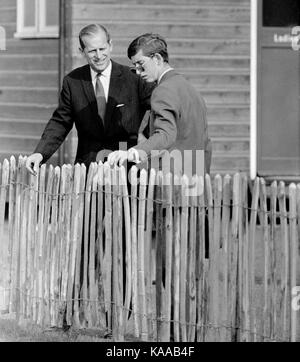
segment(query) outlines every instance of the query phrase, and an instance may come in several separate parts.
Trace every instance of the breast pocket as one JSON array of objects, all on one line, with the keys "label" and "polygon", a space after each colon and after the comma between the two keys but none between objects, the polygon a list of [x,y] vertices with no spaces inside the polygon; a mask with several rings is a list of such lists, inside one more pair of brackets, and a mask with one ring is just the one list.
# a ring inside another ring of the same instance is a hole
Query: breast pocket
[{"label": "breast pocket", "polygon": [[134,109],[135,108],[133,104],[132,99],[126,99],[126,100],[118,102],[115,107],[115,115],[117,122],[119,126],[125,128],[127,131],[128,126],[128,122],[129,124],[132,117],[133,119]]}]

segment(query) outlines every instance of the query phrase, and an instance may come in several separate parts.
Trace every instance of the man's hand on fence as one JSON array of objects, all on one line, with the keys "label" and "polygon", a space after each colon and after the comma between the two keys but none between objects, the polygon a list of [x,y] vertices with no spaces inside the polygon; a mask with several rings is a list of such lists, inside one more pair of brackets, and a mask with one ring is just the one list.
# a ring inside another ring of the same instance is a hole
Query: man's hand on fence
[{"label": "man's hand on fence", "polygon": [[29,156],[28,157],[26,161],[26,167],[29,172],[33,175],[36,176],[40,164],[43,158],[42,154],[38,153],[35,153]]},{"label": "man's hand on fence", "polygon": [[109,164],[110,165],[112,166],[117,165],[121,166],[128,158],[128,151],[118,150],[120,151],[115,151],[109,154],[107,160]]},{"label": "man's hand on fence", "polygon": [[115,151],[109,154],[108,158],[108,162],[111,166],[116,165],[122,166],[125,161],[127,160],[130,162],[140,163],[138,151],[133,148],[132,148],[127,151],[119,150],[120,151]]}]

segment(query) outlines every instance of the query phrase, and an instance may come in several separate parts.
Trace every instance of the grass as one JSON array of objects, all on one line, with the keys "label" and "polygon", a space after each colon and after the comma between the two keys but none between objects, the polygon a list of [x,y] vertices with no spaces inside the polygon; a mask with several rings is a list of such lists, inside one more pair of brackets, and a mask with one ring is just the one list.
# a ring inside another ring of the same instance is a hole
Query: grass
[{"label": "grass", "polygon": [[57,328],[44,329],[36,325],[29,322],[17,323],[17,321],[8,317],[0,316],[0,342],[108,342],[112,340],[104,337],[103,331],[95,330],[76,330],[71,328],[67,331]]}]

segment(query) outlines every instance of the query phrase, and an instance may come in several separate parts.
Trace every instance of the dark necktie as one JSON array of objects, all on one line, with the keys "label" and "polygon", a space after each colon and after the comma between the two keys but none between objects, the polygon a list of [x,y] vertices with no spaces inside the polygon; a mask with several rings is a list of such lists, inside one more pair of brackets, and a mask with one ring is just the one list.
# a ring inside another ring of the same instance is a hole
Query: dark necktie
[{"label": "dark necktie", "polygon": [[102,83],[100,79],[101,73],[98,73],[97,76],[96,83],[95,92],[97,103],[98,109],[98,113],[104,125],[104,121],[106,106],[106,100],[104,90]]}]

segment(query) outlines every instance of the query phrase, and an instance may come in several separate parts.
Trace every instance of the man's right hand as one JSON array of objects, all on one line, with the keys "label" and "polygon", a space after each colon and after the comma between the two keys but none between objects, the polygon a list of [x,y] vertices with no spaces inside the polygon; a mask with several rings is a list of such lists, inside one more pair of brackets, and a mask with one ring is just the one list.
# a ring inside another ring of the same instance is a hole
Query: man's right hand
[{"label": "man's right hand", "polygon": [[40,164],[43,158],[42,154],[38,153],[35,153],[29,156],[28,157],[26,161],[26,167],[29,172],[33,175],[36,176]]}]

